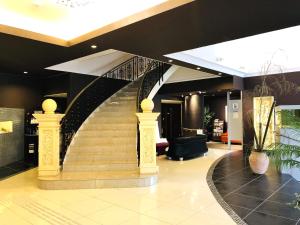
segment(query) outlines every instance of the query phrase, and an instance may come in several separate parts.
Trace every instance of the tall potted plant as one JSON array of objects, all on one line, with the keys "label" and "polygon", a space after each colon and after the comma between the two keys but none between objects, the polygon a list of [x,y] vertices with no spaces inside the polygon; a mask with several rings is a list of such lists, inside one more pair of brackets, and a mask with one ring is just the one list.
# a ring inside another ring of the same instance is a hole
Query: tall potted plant
[{"label": "tall potted plant", "polygon": [[[255,113],[259,117],[257,127],[255,127],[253,118],[254,114],[253,109],[248,111],[247,115],[249,124],[248,125],[254,137],[254,142],[251,146],[251,153],[249,157],[249,163],[251,168],[254,173],[259,174],[263,174],[267,171],[269,163],[269,159],[266,153],[267,149],[271,146],[265,142],[269,131],[270,125],[274,117],[273,116],[274,110],[276,106],[276,100],[281,96],[285,96],[293,94],[298,91],[297,85],[292,82],[286,80],[285,76],[283,75],[277,78],[268,80],[267,76],[262,76],[260,84],[256,85],[252,92],[247,96],[252,98],[257,96],[259,100],[267,96],[273,96],[274,99],[269,109],[263,113],[261,108],[265,107],[263,101],[258,101],[258,112]],[[265,122],[262,118],[264,117],[268,119]]]}]

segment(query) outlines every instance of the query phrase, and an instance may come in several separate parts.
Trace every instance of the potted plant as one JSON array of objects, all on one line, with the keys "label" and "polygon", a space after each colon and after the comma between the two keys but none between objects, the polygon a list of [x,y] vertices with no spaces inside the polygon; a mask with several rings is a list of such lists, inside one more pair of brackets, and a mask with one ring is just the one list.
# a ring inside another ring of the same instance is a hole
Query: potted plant
[{"label": "potted plant", "polygon": [[[249,110],[246,114],[248,118],[248,126],[250,130],[253,135],[254,143],[252,143],[250,147],[251,151],[249,158],[249,163],[251,168],[254,173],[259,174],[263,174],[267,171],[269,163],[269,159],[266,152],[270,147],[270,143],[266,143],[268,132],[272,132],[270,129],[270,125],[274,117],[274,110],[276,106],[276,100],[280,96],[285,96],[293,94],[298,91],[297,85],[287,80],[284,75],[283,75],[274,79],[274,78],[267,80],[269,78],[266,76],[262,76],[261,83],[255,86],[252,92],[248,93],[248,97],[252,98],[253,100],[253,96],[258,98],[258,103],[257,108],[258,112],[254,112],[253,109]],[[262,99],[268,96],[273,96],[273,101],[267,109],[263,100]],[[253,118],[255,113],[256,116],[257,126],[255,126]]]},{"label": "potted plant", "polygon": [[212,130],[212,120],[215,115],[215,113],[210,111],[210,109],[207,105],[205,108],[204,106],[204,116],[203,118],[205,119],[203,121],[205,132],[208,136],[209,134]]}]

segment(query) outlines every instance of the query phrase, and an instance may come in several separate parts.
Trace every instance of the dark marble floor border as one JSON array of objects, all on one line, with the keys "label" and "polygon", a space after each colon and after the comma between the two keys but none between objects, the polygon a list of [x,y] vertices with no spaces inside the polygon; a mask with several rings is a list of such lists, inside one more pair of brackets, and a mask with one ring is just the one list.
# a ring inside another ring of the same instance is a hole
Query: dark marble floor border
[{"label": "dark marble floor border", "polygon": [[227,204],[219,193],[215,185],[214,184],[212,177],[214,170],[218,163],[223,159],[229,154],[233,152],[231,151],[217,159],[210,167],[207,174],[206,179],[208,185],[215,198],[221,206],[234,221],[235,222],[239,225],[247,225],[235,212],[231,207]]},{"label": "dark marble floor border", "polygon": [[34,164],[23,161],[17,161],[15,162],[2,167],[0,167],[0,181],[7,179],[24,172],[34,168],[37,166]]}]

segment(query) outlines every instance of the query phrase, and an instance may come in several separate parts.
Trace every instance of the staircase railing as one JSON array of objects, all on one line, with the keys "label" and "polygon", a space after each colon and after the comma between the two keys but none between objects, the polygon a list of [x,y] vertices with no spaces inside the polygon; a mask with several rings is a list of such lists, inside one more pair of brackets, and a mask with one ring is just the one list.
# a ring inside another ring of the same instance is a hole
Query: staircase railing
[{"label": "staircase railing", "polygon": [[[143,77],[138,90],[137,101],[137,112],[142,112],[141,105],[141,101],[142,103],[143,99],[147,98],[154,87],[157,83],[162,84],[160,83],[164,81],[164,74],[171,66],[172,65],[168,64],[158,61],[152,61],[148,68],[147,69],[144,76]],[[137,151],[138,159],[140,159],[140,137],[139,130],[137,127]],[[138,123],[137,126],[138,128]]]},{"label": "staircase railing", "polygon": [[171,66],[172,65],[168,64],[158,61],[152,61],[144,75],[141,82],[138,90],[137,101],[137,111],[140,112],[142,111],[140,105],[143,99],[147,98],[154,87],[158,82],[159,84],[164,81],[164,74]]},{"label": "staircase railing", "polygon": [[[128,81],[132,81],[137,79],[145,73],[153,60],[138,56],[132,58],[115,67],[111,70],[103,75],[99,77],[94,80],[81,90],[68,106],[65,112],[65,116],[61,123],[62,140],[61,153],[61,162],[62,162],[66,153],[67,149],[70,144],[72,140],[74,135],[82,124],[95,109],[102,103],[126,85]],[[115,82],[114,83],[115,79],[124,80],[124,82]]]}]

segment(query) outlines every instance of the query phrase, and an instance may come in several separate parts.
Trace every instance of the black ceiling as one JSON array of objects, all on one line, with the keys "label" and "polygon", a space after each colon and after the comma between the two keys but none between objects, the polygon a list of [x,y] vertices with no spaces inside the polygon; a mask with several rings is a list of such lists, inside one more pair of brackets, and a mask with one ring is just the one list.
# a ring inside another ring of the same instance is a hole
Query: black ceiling
[{"label": "black ceiling", "polygon": [[[253,0],[249,1],[233,0],[196,0],[196,1],[111,32],[90,40],[70,47],[63,47],[32,40],[0,33],[0,71],[3,72],[19,74],[26,70],[32,75],[51,75],[56,73],[53,71],[48,71],[43,68],[101,51],[111,48],[139,55],[166,61],[163,55],[170,53],[213,44],[239,38],[275,30],[298,25],[300,24],[300,1],[290,0]],[[98,48],[94,50],[90,48],[90,44],[97,44]],[[175,64],[194,67],[185,63],[175,62]]]}]

